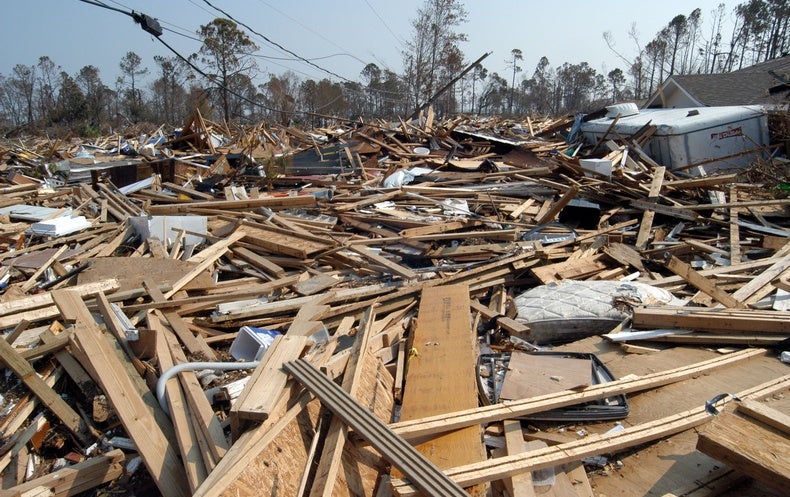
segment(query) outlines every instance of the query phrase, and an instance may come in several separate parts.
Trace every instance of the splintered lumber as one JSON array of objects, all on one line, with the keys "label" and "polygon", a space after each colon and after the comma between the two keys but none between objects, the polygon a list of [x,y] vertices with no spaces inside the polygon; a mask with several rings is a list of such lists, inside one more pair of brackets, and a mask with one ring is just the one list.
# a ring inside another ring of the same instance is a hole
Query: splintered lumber
[{"label": "splintered lumber", "polygon": [[174,204],[166,204],[152,205],[148,210],[148,215],[172,215],[189,213],[197,209],[214,209],[236,211],[252,210],[262,206],[271,209],[306,208],[315,206],[317,202],[315,197],[311,195],[300,195],[291,197],[263,197],[256,199],[240,200],[236,200],[193,202]]},{"label": "splintered lumber", "polygon": [[[48,319],[56,318],[59,314],[59,309],[55,306],[51,293],[47,292],[0,303],[0,330],[14,326],[24,319],[31,323]],[[68,288],[84,297],[94,295],[100,292],[109,293],[120,289],[120,284],[117,279],[113,278],[94,282],[86,283],[73,286]]]},{"label": "splintered lumber", "polygon": [[639,328],[665,328],[693,330],[722,334],[769,334],[790,335],[790,321],[785,312],[768,310],[745,310],[716,308],[662,307],[645,306],[633,308],[632,325]]},{"label": "splintered lumber", "polygon": [[754,303],[769,294],[774,289],[770,282],[779,277],[790,267],[790,242],[788,242],[774,255],[781,258],[749,282],[734,292],[732,295],[735,299],[746,304]]},{"label": "splintered lumber", "polygon": [[[182,371],[178,376],[183,390],[184,398],[191,413],[193,424],[196,428],[203,450],[203,458],[207,469],[211,471],[228,450],[229,445],[220,422],[213,410],[194,371]],[[157,330],[157,348],[159,341],[163,341],[167,345],[173,364],[183,364],[188,362],[186,357],[176,337],[168,330],[164,329],[156,316],[149,314],[147,318],[151,329]]]},{"label": "splintered lumber", "polygon": [[240,247],[232,248],[232,254],[253,265],[258,269],[277,278],[285,277],[286,273],[283,268],[264,257],[246,248]]},{"label": "splintered lumber", "polygon": [[76,437],[83,442],[88,442],[87,427],[77,412],[56,392],[40,378],[34,368],[4,339],[0,339],[0,361],[20,379],[47,408],[51,410]]},{"label": "splintered lumber", "polygon": [[[528,451],[527,444],[524,439],[520,420],[509,419],[504,421],[504,425],[507,454],[512,455]],[[515,475],[506,479],[505,484],[509,492],[512,497],[534,497],[535,495],[531,473],[526,472],[521,474]]]},{"label": "splintered lumber", "polygon": [[[212,361],[216,360],[216,354],[212,348],[201,338],[195,336],[188,328],[179,314],[174,309],[161,309],[161,314],[186,348],[192,354],[204,354],[207,360]],[[164,302],[167,300],[153,281],[149,280],[145,280],[143,284],[152,300],[155,302]]]},{"label": "splintered lumber", "polygon": [[[416,327],[413,334],[412,346],[409,352],[401,412],[401,420],[406,421],[420,417],[450,413],[456,410],[478,407],[476,383],[475,336],[471,328],[469,287],[463,284],[425,288],[421,294]],[[416,449],[427,457],[442,469],[449,467],[485,460],[486,455],[480,440],[480,426],[469,426],[418,445]],[[472,495],[482,495],[485,491],[480,487],[471,490]]]},{"label": "splintered lumber", "polygon": [[169,299],[201,273],[210,267],[223,255],[228,251],[230,246],[247,235],[243,230],[237,230],[226,238],[213,244],[209,247],[205,249],[199,254],[200,258],[200,262],[188,273],[172,284],[172,289],[164,295],[164,299]]},{"label": "splintered lumber", "polygon": [[[331,497],[337,479],[337,475],[342,463],[341,458],[346,439],[347,427],[338,417],[333,417],[327,433],[324,438],[324,445],[321,453],[309,497]],[[369,356],[368,343],[370,332],[374,319],[372,306],[365,313],[363,317],[353,344],[343,377],[342,388],[353,398],[358,398],[358,391],[361,386],[360,380],[363,370],[363,365]]]},{"label": "splintered lumber", "polygon": [[690,284],[701,291],[710,296],[718,302],[729,308],[744,308],[745,305],[717,286],[709,279],[701,275],[688,264],[682,261],[675,256],[670,254],[665,260],[665,264],[667,268],[677,275],[683,278]]},{"label": "splintered lumber", "polygon": [[738,403],[737,410],[738,412],[769,426],[787,435],[790,435],[790,416],[773,408],[772,408],[761,402],[753,399],[743,399]]},{"label": "splintered lumber", "polygon": [[152,478],[163,495],[185,497],[190,495],[188,482],[174,446],[175,441],[168,439],[133,384],[130,378],[101,332],[81,298],[67,290],[53,291],[53,298],[60,309],[69,309],[78,316],[72,340],[85,354],[84,359],[90,361],[90,369],[101,373],[95,378],[110,402],[114,410],[143,460]]},{"label": "splintered lumber", "polygon": [[[183,392],[180,387],[179,380],[175,377],[171,377],[166,383],[165,387],[166,397],[186,476],[190,486],[190,491],[194,492],[207,477],[208,473],[201,450],[201,445],[198,439],[199,435],[191,421],[191,413]],[[168,345],[164,339],[156,339],[156,357],[162,372],[172,368],[174,364]],[[160,328],[159,333],[165,333]]]},{"label": "splintered lumber", "polygon": [[[649,209],[644,211],[642,219],[635,244],[636,248],[643,251],[647,246],[652,228],[652,224],[655,216],[655,211]],[[653,170],[653,175],[648,197],[648,199],[654,202],[658,200],[665,173],[666,167],[662,166]]]},{"label": "splintered lumber", "polygon": [[282,363],[299,358],[307,343],[308,337],[304,336],[298,336],[278,335],[267,349],[259,364],[253,372],[242,393],[231,408],[230,416],[232,425],[239,426],[241,420],[263,421],[269,416],[282,393],[286,383],[287,375],[282,369]]},{"label": "splintered lumber", "polygon": [[394,432],[410,441],[464,427],[518,417],[585,402],[602,399],[616,395],[641,391],[666,385],[691,378],[720,367],[725,367],[741,361],[764,355],[766,349],[746,349],[739,352],[697,363],[647,375],[625,378],[590,386],[579,391],[571,390],[543,395],[527,399],[504,401],[497,404],[438,415],[431,415],[407,421],[400,421],[390,425]]},{"label": "splintered lumber", "polygon": [[785,493],[790,486],[790,459],[786,457],[790,450],[790,439],[787,435],[753,419],[742,417],[732,412],[725,412],[710,422],[698,436],[697,450],[779,491]]},{"label": "splintered lumber", "polygon": [[562,210],[579,192],[579,188],[574,185],[567,190],[560,199],[551,206],[549,210],[536,221],[537,225],[545,224],[554,220]]},{"label": "splintered lumber", "polygon": [[[446,469],[445,474],[461,485],[471,485],[500,479],[522,473],[573,462],[590,456],[617,452],[678,433],[708,423],[713,417],[707,410],[705,404],[696,408],[647,422],[627,427],[622,430],[590,435],[582,439],[528,452],[491,459],[475,464]],[[790,387],[790,375],[785,375],[734,395],[740,398],[750,397],[759,398]],[[406,479],[392,480],[393,493],[401,497],[416,497],[420,489]],[[728,403],[731,398],[724,398],[721,403]]]},{"label": "splintered lumber", "polygon": [[452,481],[432,462],[403,439],[395,435],[385,424],[357,402],[346,392],[304,359],[285,363],[283,368],[318,398],[322,404],[368,442],[397,468],[405,474],[414,484],[417,489],[430,496],[465,497],[469,495],[462,488]]},{"label": "splintered lumber", "polygon": [[0,497],[13,497],[45,495],[49,497],[67,497],[84,493],[102,484],[116,479],[125,472],[122,463],[125,457],[123,452],[119,448],[102,455],[93,457],[84,461],[10,488],[0,490]]},{"label": "splintered lumber", "polygon": [[273,254],[294,257],[298,259],[306,259],[312,255],[332,248],[334,245],[329,238],[321,238],[296,232],[287,229],[248,222],[244,223],[245,236],[243,242],[253,245]]},{"label": "splintered lumber", "polygon": [[399,275],[406,279],[414,279],[417,277],[417,273],[406,267],[398,264],[378,254],[372,250],[359,245],[349,245],[348,248],[368,259],[377,265],[383,266],[394,274]]}]

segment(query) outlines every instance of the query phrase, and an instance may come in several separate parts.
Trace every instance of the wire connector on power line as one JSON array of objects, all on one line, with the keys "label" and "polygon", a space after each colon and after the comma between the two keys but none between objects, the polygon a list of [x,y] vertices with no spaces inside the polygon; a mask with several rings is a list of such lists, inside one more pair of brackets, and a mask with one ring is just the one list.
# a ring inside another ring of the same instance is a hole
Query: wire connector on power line
[{"label": "wire connector on power line", "polygon": [[157,37],[159,37],[164,33],[157,19],[151,17],[145,14],[139,13],[133,11],[132,16],[135,22],[141,25],[141,28],[145,31]]}]

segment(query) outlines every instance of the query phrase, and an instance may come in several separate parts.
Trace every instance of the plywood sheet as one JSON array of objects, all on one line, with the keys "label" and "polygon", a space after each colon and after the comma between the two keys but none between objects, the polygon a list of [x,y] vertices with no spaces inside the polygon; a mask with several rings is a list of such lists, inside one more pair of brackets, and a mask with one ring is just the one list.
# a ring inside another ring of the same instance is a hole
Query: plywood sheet
[{"label": "plywood sheet", "polygon": [[[409,355],[401,414],[401,420],[407,420],[464,409],[477,407],[475,336],[470,324],[470,303],[468,286],[463,284],[427,288],[423,290],[419,306],[417,323],[413,338],[413,345]],[[417,449],[442,469],[482,461],[486,458],[481,441],[480,426],[474,426],[449,433],[418,445]],[[484,495],[484,488],[471,488],[471,495]]]},{"label": "plywood sheet", "polygon": [[[171,259],[115,257],[93,257],[91,261],[91,266],[79,275],[79,283],[84,283],[98,281],[110,278],[117,278],[121,286],[119,292],[143,287],[143,281],[147,278],[158,284],[174,283],[187,274],[195,267],[194,263]],[[209,272],[204,271],[182,288],[187,289],[210,288],[215,285]]]},{"label": "plywood sheet", "polygon": [[545,394],[589,386],[592,379],[592,365],[590,359],[571,358],[551,355],[539,355],[513,352],[504,379],[500,398],[509,400],[516,399],[523,399]]}]

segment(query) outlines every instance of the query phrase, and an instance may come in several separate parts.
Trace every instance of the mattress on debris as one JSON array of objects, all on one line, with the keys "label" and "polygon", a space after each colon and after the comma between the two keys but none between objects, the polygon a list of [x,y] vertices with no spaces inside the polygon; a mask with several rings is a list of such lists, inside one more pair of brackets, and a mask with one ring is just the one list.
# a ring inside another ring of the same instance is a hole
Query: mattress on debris
[{"label": "mattress on debris", "polygon": [[615,326],[628,317],[633,306],[653,304],[682,305],[669,291],[638,282],[598,281],[583,281],[566,280],[539,286],[519,294],[514,300],[517,313],[516,320],[530,327],[529,341],[537,344],[560,343],[609,332]]}]

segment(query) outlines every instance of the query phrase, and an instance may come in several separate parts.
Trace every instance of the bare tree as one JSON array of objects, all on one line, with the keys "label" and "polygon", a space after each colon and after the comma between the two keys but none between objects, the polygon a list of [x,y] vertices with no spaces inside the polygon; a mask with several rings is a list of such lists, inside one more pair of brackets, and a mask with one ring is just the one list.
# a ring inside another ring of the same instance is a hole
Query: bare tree
[{"label": "bare tree", "polygon": [[119,66],[124,76],[123,83],[128,81],[129,87],[126,92],[127,107],[129,112],[129,116],[133,121],[137,121],[141,117],[142,111],[142,102],[143,100],[141,92],[137,86],[137,78],[148,73],[148,69],[142,66],[142,60],[140,56],[133,51],[129,51],[120,61]]},{"label": "bare tree", "polygon": [[234,82],[245,83],[235,76],[242,74],[252,78],[257,67],[252,53],[258,50],[258,46],[242,31],[238,27],[236,23],[228,19],[218,18],[199,28],[198,33],[204,42],[200,49],[201,61],[207,65],[213,73],[212,83],[219,94],[223,116],[227,120],[237,116],[231,115],[231,98],[238,98],[244,88],[234,87]]},{"label": "bare tree", "polygon": [[511,58],[505,61],[508,68],[512,69],[512,76],[509,99],[508,108],[511,115],[513,111],[513,103],[515,87],[515,81],[516,73],[522,71],[522,67],[518,66],[518,61],[524,60],[523,54],[521,50],[517,48],[511,49]]},{"label": "bare tree", "polygon": [[437,89],[450,80],[455,72],[462,66],[463,54],[458,44],[466,40],[466,35],[455,31],[457,27],[467,21],[467,13],[460,0],[425,0],[423,7],[418,10],[416,18],[412,20],[412,36],[403,55],[405,71],[405,79],[414,107],[429,99]]}]

